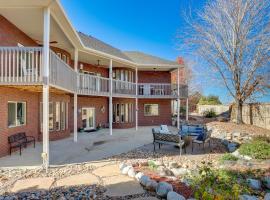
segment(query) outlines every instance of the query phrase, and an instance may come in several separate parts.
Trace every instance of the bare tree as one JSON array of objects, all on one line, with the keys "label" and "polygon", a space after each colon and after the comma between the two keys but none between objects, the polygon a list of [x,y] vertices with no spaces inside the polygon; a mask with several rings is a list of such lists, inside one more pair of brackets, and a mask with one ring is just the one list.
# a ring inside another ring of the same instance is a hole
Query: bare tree
[{"label": "bare tree", "polygon": [[202,12],[199,12],[196,19],[188,20],[190,27],[184,36],[185,44],[187,44],[201,56],[207,63],[207,65],[213,69],[213,73],[219,75],[228,91],[235,101],[237,109],[237,123],[242,123],[242,107],[243,103],[259,94],[264,94],[269,92],[270,78],[270,6],[270,0],[209,0]]}]

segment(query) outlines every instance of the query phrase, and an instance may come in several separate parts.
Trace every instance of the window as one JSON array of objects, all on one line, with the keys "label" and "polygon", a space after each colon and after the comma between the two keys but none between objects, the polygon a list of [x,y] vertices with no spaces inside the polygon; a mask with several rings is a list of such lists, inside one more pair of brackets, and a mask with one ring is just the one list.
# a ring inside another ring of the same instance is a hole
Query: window
[{"label": "window", "polygon": [[8,102],[8,127],[12,127],[24,125],[26,124],[26,103],[24,102]]},{"label": "window", "polygon": [[55,113],[56,111],[55,116],[55,130],[59,131],[60,129],[60,110],[61,106],[60,108],[60,102],[56,102],[55,107]]},{"label": "window", "polygon": [[121,122],[124,122],[125,109],[125,105],[123,104],[121,104]]},{"label": "window", "polygon": [[158,116],[159,114],[159,105],[157,104],[145,104],[144,107],[144,116]]},{"label": "window", "polygon": [[124,103],[122,104],[113,104],[113,123],[129,123],[133,122],[134,118],[133,119],[134,109],[133,104]]},{"label": "window", "polygon": [[53,103],[51,101],[49,104],[49,130],[54,130],[54,120],[53,109],[54,111],[53,107]]},{"label": "window", "polygon": [[61,104],[61,130],[65,130],[66,126],[66,104],[67,103],[63,102]]}]

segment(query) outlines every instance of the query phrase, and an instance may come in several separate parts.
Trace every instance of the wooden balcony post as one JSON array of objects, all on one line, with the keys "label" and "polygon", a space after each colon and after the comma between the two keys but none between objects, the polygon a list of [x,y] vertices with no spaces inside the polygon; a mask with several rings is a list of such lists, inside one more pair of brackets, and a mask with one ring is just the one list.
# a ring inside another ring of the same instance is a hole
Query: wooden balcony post
[{"label": "wooden balcony post", "polygon": [[113,62],[112,59],[110,59],[109,70],[110,85],[109,92],[109,123],[110,135],[112,135],[112,115],[113,115],[112,110],[113,108],[112,103],[112,99],[113,85],[112,73],[113,75],[112,66],[113,68],[112,63]]},{"label": "wooden balcony post", "polygon": [[44,19],[43,24],[44,28],[43,33],[43,91],[42,95],[43,103],[43,128],[42,126],[43,134],[43,151],[42,155],[43,161],[43,165],[47,172],[49,165],[49,59],[50,51],[49,47],[50,33],[50,8],[48,7],[44,9]]},{"label": "wooden balcony post", "polygon": [[[77,124],[78,123],[77,120],[78,111],[77,94],[77,90],[75,90],[74,95],[74,142],[77,142],[78,140],[78,134],[77,129],[78,131]],[[78,71],[78,49],[75,49],[74,54],[74,69],[77,74]],[[76,82],[75,80],[76,88],[77,88],[78,81],[77,80],[77,75],[76,77]]]},{"label": "wooden balcony post", "polygon": [[180,84],[179,86],[180,82],[179,78],[180,72],[179,68],[178,66],[177,73],[177,128],[180,129]]},{"label": "wooden balcony post", "polygon": [[136,97],[135,102],[135,120],[136,126],[135,124],[136,130],[137,132],[138,128],[138,70],[136,66],[135,73],[135,80],[136,84],[135,87],[136,91],[135,93]]}]

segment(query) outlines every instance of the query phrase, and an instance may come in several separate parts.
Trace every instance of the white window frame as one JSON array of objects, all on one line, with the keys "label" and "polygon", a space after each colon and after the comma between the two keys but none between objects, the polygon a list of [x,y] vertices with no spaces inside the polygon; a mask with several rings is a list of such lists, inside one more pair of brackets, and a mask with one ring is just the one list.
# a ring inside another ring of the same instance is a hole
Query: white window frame
[{"label": "white window frame", "polygon": [[[15,115],[15,119],[16,117],[15,122],[16,124],[14,125],[8,125],[7,123],[9,129],[10,128],[16,127],[25,126],[27,122],[26,123],[27,116],[26,118],[27,112],[27,106],[25,101],[8,101],[7,107],[9,103],[14,103],[15,105],[15,113],[16,111]],[[24,111],[25,109],[24,120],[24,124],[17,124],[17,106],[18,103],[22,103],[23,104],[25,108]],[[9,116],[8,117],[9,119]]]},{"label": "white window frame", "polygon": [[[160,111],[159,110],[159,104],[148,104],[144,104],[144,116],[148,116],[146,117],[151,116],[159,116]],[[156,114],[150,114],[152,113],[148,114],[147,115],[145,108],[146,110],[146,106],[152,106],[155,105],[156,106],[157,105],[158,113]]]}]

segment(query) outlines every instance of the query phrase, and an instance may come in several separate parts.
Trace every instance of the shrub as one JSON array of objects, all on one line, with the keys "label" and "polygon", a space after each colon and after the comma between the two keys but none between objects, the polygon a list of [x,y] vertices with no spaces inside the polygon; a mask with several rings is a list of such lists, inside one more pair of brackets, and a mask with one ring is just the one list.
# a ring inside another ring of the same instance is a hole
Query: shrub
[{"label": "shrub", "polygon": [[155,163],[154,161],[150,160],[149,159],[148,164],[149,168],[152,170],[156,170],[158,167]]},{"label": "shrub", "polygon": [[239,159],[237,157],[229,153],[224,154],[221,158],[220,161],[220,162],[224,163],[226,161],[236,161]]},{"label": "shrub", "polygon": [[222,104],[221,101],[220,101],[218,96],[210,95],[208,96],[202,96],[199,101],[198,104],[201,105],[218,105]]},{"label": "shrub", "polygon": [[249,156],[255,159],[270,159],[270,143],[266,141],[262,138],[254,138],[253,140],[247,143],[242,144],[239,149],[239,152],[240,154]]},{"label": "shrub", "polygon": [[206,110],[205,112],[204,110],[203,116],[207,118],[212,118],[217,116],[215,111],[213,110]]},{"label": "shrub", "polygon": [[249,194],[250,192],[247,184],[245,180],[240,177],[235,173],[225,170],[215,170],[211,169],[211,165],[207,164],[200,168],[198,176],[192,178],[192,187],[194,192],[194,196],[196,199],[219,200],[230,200],[239,199],[239,195],[244,193]]}]

